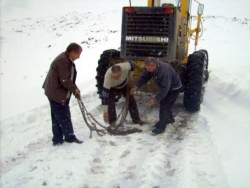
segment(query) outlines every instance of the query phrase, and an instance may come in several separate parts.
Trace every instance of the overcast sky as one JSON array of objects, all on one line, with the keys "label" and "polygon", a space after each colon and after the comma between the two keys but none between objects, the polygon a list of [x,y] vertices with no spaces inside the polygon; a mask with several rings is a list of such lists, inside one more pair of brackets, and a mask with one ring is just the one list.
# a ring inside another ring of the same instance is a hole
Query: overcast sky
[{"label": "overcast sky", "polygon": [[[101,2],[96,2],[92,0],[35,0],[1,0],[1,19],[3,20],[16,19],[28,17],[54,16],[59,14],[63,14],[65,12],[69,12],[69,8],[73,11],[84,12],[95,12],[115,9],[119,9],[123,6],[129,6],[129,0],[119,0],[120,7],[115,6],[113,2],[118,0],[110,0]],[[134,5],[138,4],[142,5],[147,3],[147,0],[131,0]],[[56,6],[58,9],[54,12]]]},{"label": "overcast sky", "polygon": [[[99,12],[99,11],[103,12],[116,9],[120,10],[124,6],[129,6],[129,0],[103,0],[101,3],[94,0],[36,0],[0,0],[1,4],[1,17],[2,21],[13,19],[18,19],[28,17],[54,16],[59,14],[63,14],[69,10],[80,12]],[[147,0],[131,0],[132,6],[147,6]],[[167,2],[171,2],[175,4],[177,0],[162,0],[162,3]],[[55,11],[55,7],[59,8]]]},{"label": "overcast sky", "polygon": [[[32,17],[51,16],[62,14],[66,10],[70,8],[72,11],[77,10],[83,9],[83,4],[90,0],[71,0],[70,3],[66,0],[0,0],[1,2],[1,20],[17,19],[32,16]],[[57,4],[58,6],[58,10],[54,12],[54,6],[55,8]]]}]

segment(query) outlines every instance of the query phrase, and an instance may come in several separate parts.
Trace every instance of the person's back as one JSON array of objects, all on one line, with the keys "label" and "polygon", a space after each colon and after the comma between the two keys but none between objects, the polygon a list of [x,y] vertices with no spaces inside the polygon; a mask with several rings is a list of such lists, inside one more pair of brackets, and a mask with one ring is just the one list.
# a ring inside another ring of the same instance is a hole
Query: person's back
[{"label": "person's back", "polygon": [[[180,87],[182,84],[181,85],[181,81],[178,74],[170,64],[165,62],[159,61],[157,62],[159,62],[159,66],[157,72],[159,71],[159,74],[156,75],[158,75],[164,78],[164,77],[168,78],[164,84],[170,84],[170,88],[168,89],[172,90],[180,88]],[[162,84],[160,81],[159,84]]]},{"label": "person's back", "polygon": [[128,83],[128,79],[132,76],[133,72],[133,69],[131,72],[131,64],[128,62],[123,62],[125,63],[120,63],[115,65],[115,66],[119,66],[121,71],[120,70],[120,75],[119,79],[114,79],[113,75],[114,75],[112,71],[112,67],[109,68],[105,74],[105,77],[103,85],[104,88],[110,89],[111,87],[116,88],[118,89],[123,87]]}]

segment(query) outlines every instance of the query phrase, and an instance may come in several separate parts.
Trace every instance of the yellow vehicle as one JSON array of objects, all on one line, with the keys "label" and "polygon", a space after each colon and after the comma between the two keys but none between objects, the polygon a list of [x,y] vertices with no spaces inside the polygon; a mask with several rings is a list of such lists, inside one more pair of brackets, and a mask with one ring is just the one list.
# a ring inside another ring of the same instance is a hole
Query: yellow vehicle
[{"label": "yellow vehicle", "polygon": [[[143,66],[146,57],[151,56],[162,61],[170,63],[178,73],[183,84],[183,90],[184,94],[183,99],[183,106],[186,111],[195,112],[199,110],[203,95],[204,85],[208,78],[208,54],[206,50],[202,50],[196,51],[189,55],[188,50],[191,35],[194,35],[195,39],[195,46],[197,46],[199,35],[201,31],[201,14],[202,16],[204,6],[195,0],[198,5],[197,27],[193,29],[191,27],[191,17],[190,13],[192,0],[179,0],[176,6],[170,3],[164,3],[160,0],[148,0],[148,6],[142,7],[132,6],[130,0],[130,6],[122,8],[122,16],[121,50],[108,49],[103,52],[98,63],[96,80],[99,97],[101,98],[104,78],[105,73],[109,67],[124,60],[131,60],[135,62],[136,66],[133,78],[135,83],[145,70]],[[154,81],[150,81],[147,85],[141,88],[141,92],[157,93],[158,89]],[[120,96],[117,96],[118,101]]]}]

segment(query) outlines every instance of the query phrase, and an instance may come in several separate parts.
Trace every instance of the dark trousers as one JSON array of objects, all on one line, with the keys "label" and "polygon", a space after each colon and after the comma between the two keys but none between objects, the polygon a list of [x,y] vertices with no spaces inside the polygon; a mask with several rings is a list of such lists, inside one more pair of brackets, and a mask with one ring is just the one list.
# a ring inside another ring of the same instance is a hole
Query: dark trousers
[{"label": "dark trousers", "polygon": [[173,105],[177,98],[180,92],[180,90],[172,90],[170,91],[169,91],[165,98],[160,101],[159,119],[160,120],[156,123],[155,127],[161,129],[165,130],[168,123],[169,124],[175,122],[172,112],[172,109]]},{"label": "dark trousers", "polygon": [[[109,122],[110,124],[116,121],[117,117],[115,105],[115,96],[118,94],[122,94],[126,99],[127,93],[127,89],[129,90],[131,89],[127,86],[124,87],[120,89],[116,89],[112,88],[110,89],[109,102],[108,108],[109,118]],[[134,96],[129,94],[129,101],[128,108],[132,121],[134,122],[138,120],[139,120],[139,114],[136,102]]]},{"label": "dark trousers", "polygon": [[73,127],[71,119],[71,116],[69,104],[70,99],[71,98],[67,99],[64,105],[61,104],[54,101],[50,99],[49,100],[50,105],[51,109],[52,130],[53,136],[52,141],[55,143],[62,142],[63,140],[63,134],[65,138],[65,140],[69,140],[75,138]]}]

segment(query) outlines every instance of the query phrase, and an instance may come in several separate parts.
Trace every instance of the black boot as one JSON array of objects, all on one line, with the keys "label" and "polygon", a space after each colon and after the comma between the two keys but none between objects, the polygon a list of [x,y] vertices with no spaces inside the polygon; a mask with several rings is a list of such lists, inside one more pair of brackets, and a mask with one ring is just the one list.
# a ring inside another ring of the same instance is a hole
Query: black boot
[{"label": "black boot", "polygon": [[63,141],[59,141],[61,142],[53,142],[53,146],[59,146],[63,144]]},{"label": "black boot", "polygon": [[81,144],[84,142],[79,140],[75,137],[72,137],[72,138],[65,140],[65,141],[69,143],[74,143]]},{"label": "black boot", "polygon": [[146,123],[140,119],[136,120],[133,121],[134,124],[138,124],[142,126],[143,125]]},{"label": "black boot", "polygon": [[161,134],[161,133],[165,132],[165,129],[161,129],[157,128],[153,130],[152,129],[152,134],[155,135]]}]

